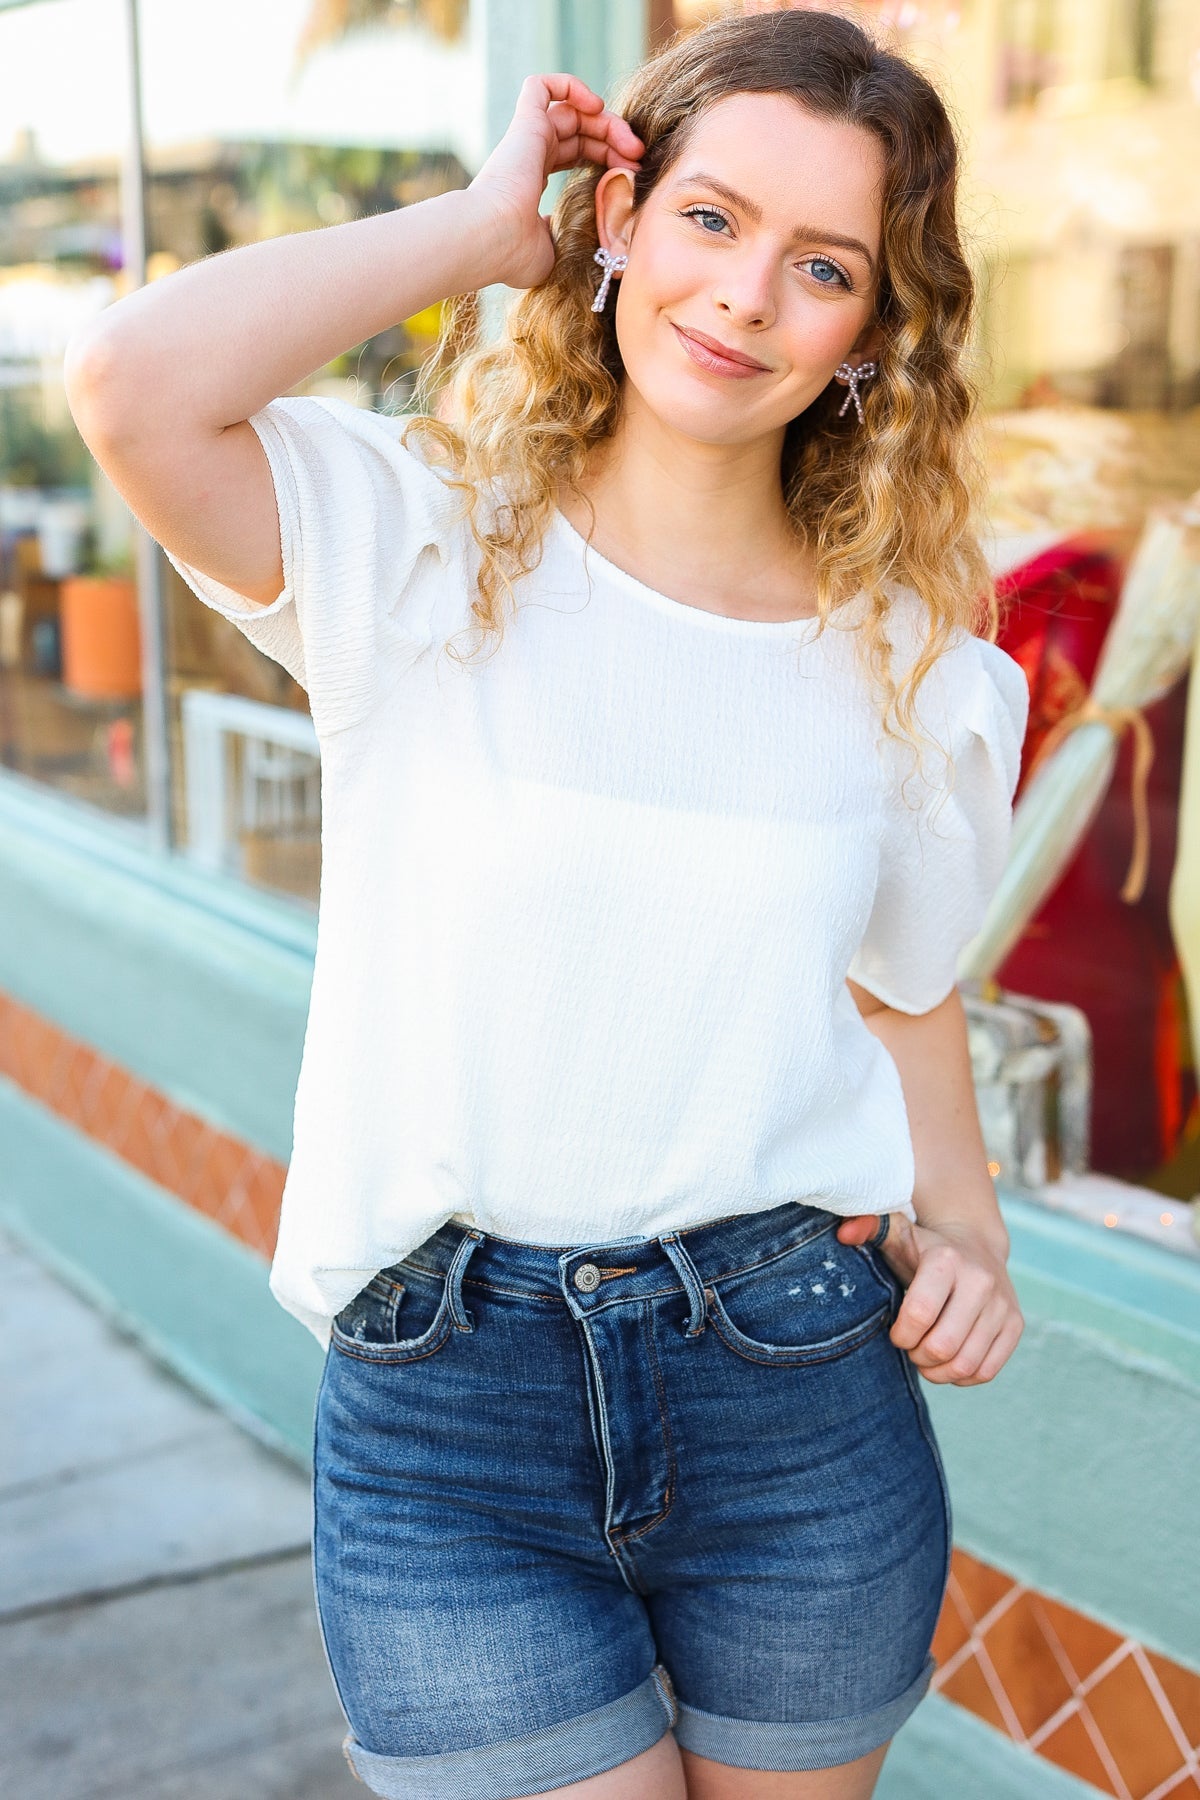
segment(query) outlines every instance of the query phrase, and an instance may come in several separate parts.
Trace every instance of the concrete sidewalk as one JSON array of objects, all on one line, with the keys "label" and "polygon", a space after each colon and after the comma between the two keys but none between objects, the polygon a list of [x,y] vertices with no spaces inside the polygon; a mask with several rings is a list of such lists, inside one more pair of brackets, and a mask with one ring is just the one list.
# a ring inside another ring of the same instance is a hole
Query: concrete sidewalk
[{"label": "concrete sidewalk", "polygon": [[309,1559],[310,1495],[306,1477],[165,1372],[11,1239],[0,1239],[0,1660],[0,1793],[22,1800],[342,1800],[365,1793],[340,1754],[344,1723],[322,1652],[315,1616]]}]

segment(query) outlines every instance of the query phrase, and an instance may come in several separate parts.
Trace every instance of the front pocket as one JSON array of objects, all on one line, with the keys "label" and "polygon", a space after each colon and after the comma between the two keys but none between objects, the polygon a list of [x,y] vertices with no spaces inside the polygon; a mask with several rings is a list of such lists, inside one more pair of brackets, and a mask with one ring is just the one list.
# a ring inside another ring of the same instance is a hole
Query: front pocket
[{"label": "front pocket", "polygon": [[367,1361],[395,1363],[419,1359],[435,1352],[447,1341],[452,1325],[444,1278],[402,1282],[386,1270],[376,1275],[332,1322],[331,1342],[340,1352]]},{"label": "front pocket", "polygon": [[869,1243],[861,1247],[861,1252],[869,1261],[872,1269],[887,1286],[890,1297],[889,1326],[896,1321],[907,1288],[883,1255],[881,1249]]},{"label": "front pocket", "polygon": [[847,1353],[888,1326],[893,1302],[892,1292],[862,1248],[843,1244],[836,1238],[837,1218],[824,1231],[752,1270],[726,1278],[706,1289],[712,1326],[728,1347],[749,1360],[790,1366],[827,1360]]}]

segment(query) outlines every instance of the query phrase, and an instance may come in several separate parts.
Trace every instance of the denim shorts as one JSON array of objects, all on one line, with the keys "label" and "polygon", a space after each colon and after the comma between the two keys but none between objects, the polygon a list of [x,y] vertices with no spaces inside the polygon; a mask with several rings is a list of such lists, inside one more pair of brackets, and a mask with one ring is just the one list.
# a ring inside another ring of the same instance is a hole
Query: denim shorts
[{"label": "denim shorts", "polygon": [[672,1728],[684,1748],[736,1768],[809,1771],[854,1760],[887,1741],[918,1705],[935,1670],[930,1647],[949,1572],[951,1520],[943,1467],[916,1370],[888,1335],[904,1290],[874,1242],[855,1248],[836,1239],[839,1216],[811,1204],[790,1203],[664,1235],[577,1246],[538,1246],[447,1223],[402,1261],[378,1274],[336,1319],[317,1402],[314,1453],[314,1577],[321,1636],[349,1730],[344,1753],[366,1788],[391,1800],[510,1800],[581,1780],[637,1756]]}]

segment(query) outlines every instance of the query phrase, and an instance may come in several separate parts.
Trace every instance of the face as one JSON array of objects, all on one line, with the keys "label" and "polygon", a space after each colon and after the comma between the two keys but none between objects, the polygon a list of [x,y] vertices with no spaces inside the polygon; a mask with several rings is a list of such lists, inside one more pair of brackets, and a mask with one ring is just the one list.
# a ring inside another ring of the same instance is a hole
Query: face
[{"label": "face", "polygon": [[596,189],[600,243],[628,256],[628,267],[615,285],[617,338],[629,386],[662,423],[698,441],[732,446],[776,436],[827,387],[839,362],[869,358],[882,342],[873,323],[881,227],[879,197],[885,172],[884,149],[861,127],[814,117],[787,96],[743,93],[716,103],[698,119],[680,156],[633,216],[631,181],[617,169],[607,172]]}]

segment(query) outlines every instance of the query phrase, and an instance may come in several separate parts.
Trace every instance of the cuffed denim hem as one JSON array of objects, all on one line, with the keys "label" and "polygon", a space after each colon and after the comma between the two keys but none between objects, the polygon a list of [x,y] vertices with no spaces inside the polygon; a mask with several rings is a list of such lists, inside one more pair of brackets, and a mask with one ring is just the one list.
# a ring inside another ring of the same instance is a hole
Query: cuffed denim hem
[{"label": "cuffed denim hem", "polygon": [[781,1723],[738,1719],[702,1712],[678,1701],[679,1719],[674,1731],[681,1748],[732,1767],[775,1772],[796,1772],[821,1769],[853,1761],[889,1740],[912,1713],[926,1693],[937,1664],[931,1653],[920,1675],[898,1698],[869,1714],[817,1722]]},{"label": "cuffed denim hem", "polygon": [[614,1701],[564,1722],[502,1742],[448,1753],[414,1757],[392,1757],[368,1751],[349,1733],[344,1744],[345,1757],[360,1780],[384,1800],[507,1800],[548,1791],[606,1771],[653,1747],[677,1719],[677,1707],[666,1671],[658,1665],[638,1688]]}]

